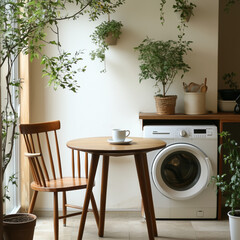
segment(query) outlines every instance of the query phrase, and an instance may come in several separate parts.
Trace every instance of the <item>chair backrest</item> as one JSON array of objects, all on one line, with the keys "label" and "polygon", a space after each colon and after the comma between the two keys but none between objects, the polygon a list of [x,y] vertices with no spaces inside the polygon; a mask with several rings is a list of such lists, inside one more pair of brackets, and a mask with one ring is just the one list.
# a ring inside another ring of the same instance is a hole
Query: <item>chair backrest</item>
[{"label": "chair backrest", "polygon": [[[20,133],[23,135],[28,153],[24,154],[29,158],[30,166],[34,181],[41,186],[46,187],[46,181],[63,177],[62,172],[61,160],[57,132],[60,128],[60,121],[54,121],[50,122],[39,123],[29,124],[20,124]],[[81,170],[80,153],[81,152],[77,151],[77,172],[78,177],[81,177]],[[72,150],[72,174],[75,178],[75,165],[74,150]],[[86,154],[85,159],[85,173],[87,178],[88,166],[88,159]],[[58,167],[58,171],[56,171],[56,167]],[[56,161],[53,160],[57,157]]]}]

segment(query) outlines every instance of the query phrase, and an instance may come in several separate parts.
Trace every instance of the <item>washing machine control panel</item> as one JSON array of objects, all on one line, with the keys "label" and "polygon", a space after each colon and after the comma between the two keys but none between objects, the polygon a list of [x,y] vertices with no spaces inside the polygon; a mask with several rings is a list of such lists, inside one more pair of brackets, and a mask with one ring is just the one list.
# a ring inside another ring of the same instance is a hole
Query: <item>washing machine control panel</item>
[{"label": "washing machine control panel", "polygon": [[173,141],[175,138],[175,141],[179,139],[191,140],[192,139],[209,139],[209,138],[213,139],[217,139],[217,127],[212,125],[156,125],[149,126],[151,125],[147,126],[144,126],[144,130],[143,132],[144,137],[156,138],[160,138],[164,140],[172,139]]},{"label": "washing machine control panel", "polygon": [[178,138],[210,138],[214,135],[213,130],[214,129],[208,128],[197,128],[191,127],[193,128],[181,128],[177,129],[177,130],[175,134],[175,139]]}]

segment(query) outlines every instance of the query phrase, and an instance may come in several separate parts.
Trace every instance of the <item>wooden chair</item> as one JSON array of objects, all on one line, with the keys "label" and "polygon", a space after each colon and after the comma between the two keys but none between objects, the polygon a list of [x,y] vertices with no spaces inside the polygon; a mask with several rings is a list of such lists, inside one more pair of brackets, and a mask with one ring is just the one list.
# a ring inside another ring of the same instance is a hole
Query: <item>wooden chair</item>
[{"label": "wooden chair", "polygon": [[[20,131],[23,135],[28,152],[24,154],[29,160],[31,172],[34,180],[31,184],[31,187],[34,191],[28,211],[29,213],[33,213],[34,206],[37,198],[38,192],[53,192],[54,198],[54,232],[55,240],[59,240],[59,219],[63,219],[64,226],[66,226],[66,218],[68,217],[75,216],[82,213],[81,211],[67,215],[67,207],[81,209],[80,207],[68,204],[67,203],[66,192],[76,190],[87,188],[88,178],[88,155],[85,153],[85,177],[81,177],[81,169],[80,152],[72,149],[72,158],[69,164],[72,164],[72,177],[63,177],[62,170],[59,145],[58,143],[57,132],[60,128],[60,121],[54,121],[50,122],[31,124],[20,124]],[[63,215],[59,217],[58,210],[58,192],[62,192],[63,200]],[[94,196],[92,194],[91,199],[92,207],[97,225],[98,227],[99,217]],[[77,155],[77,164],[75,164],[75,155]],[[78,174],[75,174],[75,165],[77,165],[76,169]],[[56,156],[56,161],[54,158],[54,152]],[[58,167],[58,176],[56,170]],[[56,145],[53,149],[52,145]]]}]

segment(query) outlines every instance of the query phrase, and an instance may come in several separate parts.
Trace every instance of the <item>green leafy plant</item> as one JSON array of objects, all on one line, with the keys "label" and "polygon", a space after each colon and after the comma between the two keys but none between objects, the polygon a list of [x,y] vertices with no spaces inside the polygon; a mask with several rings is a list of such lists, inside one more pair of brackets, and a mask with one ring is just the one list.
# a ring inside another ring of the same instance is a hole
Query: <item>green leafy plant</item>
[{"label": "green leafy plant", "polygon": [[236,75],[236,73],[232,72],[231,73],[227,73],[223,75],[223,78],[225,85],[229,86],[230,90],[231,89],[237,90],[238,88],[238,84],[236,80],[234,80],[234,78]]},{"label": "green leafy plant", "polygon": [[94,21],[95,20],[101,15],[107,14],[114,13],[118,7],[125,3],[125,0],[95,0],[93,1],[89,1],[90,3],[90,8],[89,8],[84,12],[89,13],[89,15],[90,19]]},{"label": "green leafy plant", "polygon": [[17,173],[13,174],[10,176],[9,176],[7,184],[4,186],[3,197],[3,201],[4,203],[7,199],[8,200],[10,201],[9,186],[12,185],[18,187],[18,181],[17,183],[18,178],[16,174]]},{"label": "green leafy plant", "polygon": [[122,23],[114,20],[110,20],[112,21],[106,21],[102,22],[99,26],[97,26],[93,34],[91,35],[90,36],[94,44],[95,44],[99,47],[94,51],[93,51],[90,53],[92,61],[96,59],[96,57],[100,59],[102,61],[101,62],[105,60],[105,53],[107,49],[109,49],[107,41],[106,43],[106,38],[111,34],[113,38],[118,39],[119,39],[121,33]]},{"label": "green leafy plant", "polygon": [[165,97],[175,77],[178,72],[182,72],[181,79],[185,73],[189,71],[190,68],[188,64],[184,62],[183,56],[192,49],[189,46],[191,42],[183,42],[179,44],[178,42],[172,40],[164,41],[154,41],[148,38],[147,38],[137,47],[135,47],[135,50],[139,51],[139,55],[138,59],[140,62],[140,71],[139,77],[140,82],[146,79],[155,79],[155,85],[153,86],[157,88],[156,95]]},{"label": "green leafy plant", "polygon": [[229,12],[230,9],[235,3],[240,2],[240,0],[228,0],[225,5],[225,11]]},{"label": "green leafy plant", "polygon": [[176,12],[180,13],[180,16],[183,21],[188,21],[188,20],[191,15],[195,15],[193,13],[193,9],[197,6],[194,3],[190,2],[187,0],[176,0],[174,5],[173,6],[174,12]]},{"label": "green leafy plant", "polygon": [[[2,153],[2,177],[12,158],[15,140],[18,135],[16,130],[17,124],[18,114],[13,103],[18,96],[15,92],[20,88],[20,79],[14,79],[12,75],[16,61],[21,53],[29,55],[30,61],[39,58],[43,67],[43,76],[50,78],[48,84],[53,86],[55,90],[59,87],[65,88],[75,92],[80,88],[76,73],[86,71],[86,66],[79,67],[79,62],[83,60],[82,56],[82,51],[77,50],[75,54],[68,53],[62,49],[61,45],[59,27],[59,22],[71,19],[76,20],[83,14],[89,14],[90,20],[95,20],[101,15],[114,12],[117,7],[124,3],[124,0],[67,0],[63,1],[59,0],[2,0],[0,2],[0,68],[3,78],[0,83],[4,88],[3,90],[4,94],[1,109],[1,127],[2,133],[1,137]],[[58,53],[57,56],[49,56],[44,53],[44,46],[49,45],[56,48]],[[69,14],[66,9],[72,5],[76,6],[74,13]],[[47,40],[47,33],[48,29],[54,35],[53,39]]]},{"label": "green leafy plant", "polygon": [[[234,215],[236,208],[240,208],[240,147],[236,141],[230,138],[230,133],[226,131],[220,133],[220,137],[224,138],[223,139],[223,143],[219,147],[219,152],[224,154],[223,155],[223,160],[225,164],[229,167],[229,173],[225,173],[221,175],[213,176],[212,179],[215,183],[217,187],[221,192],[226,199],[225,202],[225,206],[231,208],[231,214]],[[226,177],[229,176],[230,178]]]},{"label": "green leafy plant", "polygon": [[[190,13],[190,16],[193,15],[193,10],[196,6],[196,5],[188,0],[175,0],[175,4],[172,6],[174,10],[174,12],[179,12],[182,20],[185,21],[186,19],[189,15]],[[166,4],[166,0],[161,0],[160,3],[160,19],[162,24],[163,24],[165,20],[164,13],[164,5]]]},{"label": "green leafy plant", "polygon": [[[179,30],[178,39],[179,43],[181,43],[182,42],[185,35],[185,29],[189,26],[187,26],[186,22],[188,22],[190,17],[193,15],[193,10],[196,6],[196,5],[188,0],[175,0],[175,5],[174,3],[172,7],[174,10],[174,12],[176,12],[180,13],[180,21],[177,26],[178,30]],[[164,5],[166,4],[166,0],[161,0],[160,3],[160,20],[162,25],[163,25],[165,21],[164,12]]]}]

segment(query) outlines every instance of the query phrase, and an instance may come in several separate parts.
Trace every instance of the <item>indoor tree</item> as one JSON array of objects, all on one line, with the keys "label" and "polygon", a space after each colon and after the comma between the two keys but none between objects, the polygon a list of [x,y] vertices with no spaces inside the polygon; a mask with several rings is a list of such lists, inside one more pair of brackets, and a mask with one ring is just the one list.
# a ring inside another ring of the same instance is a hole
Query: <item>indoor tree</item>
[{"label": "indoor tree", "polygon": [[[16,61],[21,53],[29,55],[31,61],[36,58],[40,59],[43,66],[43,76],[47,76],[49,79],[48,83],[56,89],[59,87],[68,89],[75,92],[79,89],[79,84],[76,78],[76,73],[86,71],[86,66],[77,69],[79,62],[83,60],[82,55],[82,51],[77,51],[73,54],[65,51],[61,48],[61,44],[59,30],[59,22],[71,19],[75,20],[84,14],[88,14],[90,20],[96,20],[100,15],[114,12],[117,7],[123,4],[124,0],[1,0],[0,5],[0,71],[2,76],[1,83],[2,93],[4,93],[4,98],[1,102],[1,115],[2,133],[1,137],[2,149],[1,161],[2,165],[2,176],[12,158],[13,148],[15,140],[18,134],[16,130],[18,115],[13,103],[18,94],[13,94],[12,88],[19,89],[20,85],[20,78],[12,79],[13,68]],[[50,57],[43,53],[44,47],[47,45],[55,46],[58,50],[58,55]],[[47,41],[47,31],[54,33],[55,38]],[[70,14],[66,11],[71,5],[75,6],[75,12]]]}]

